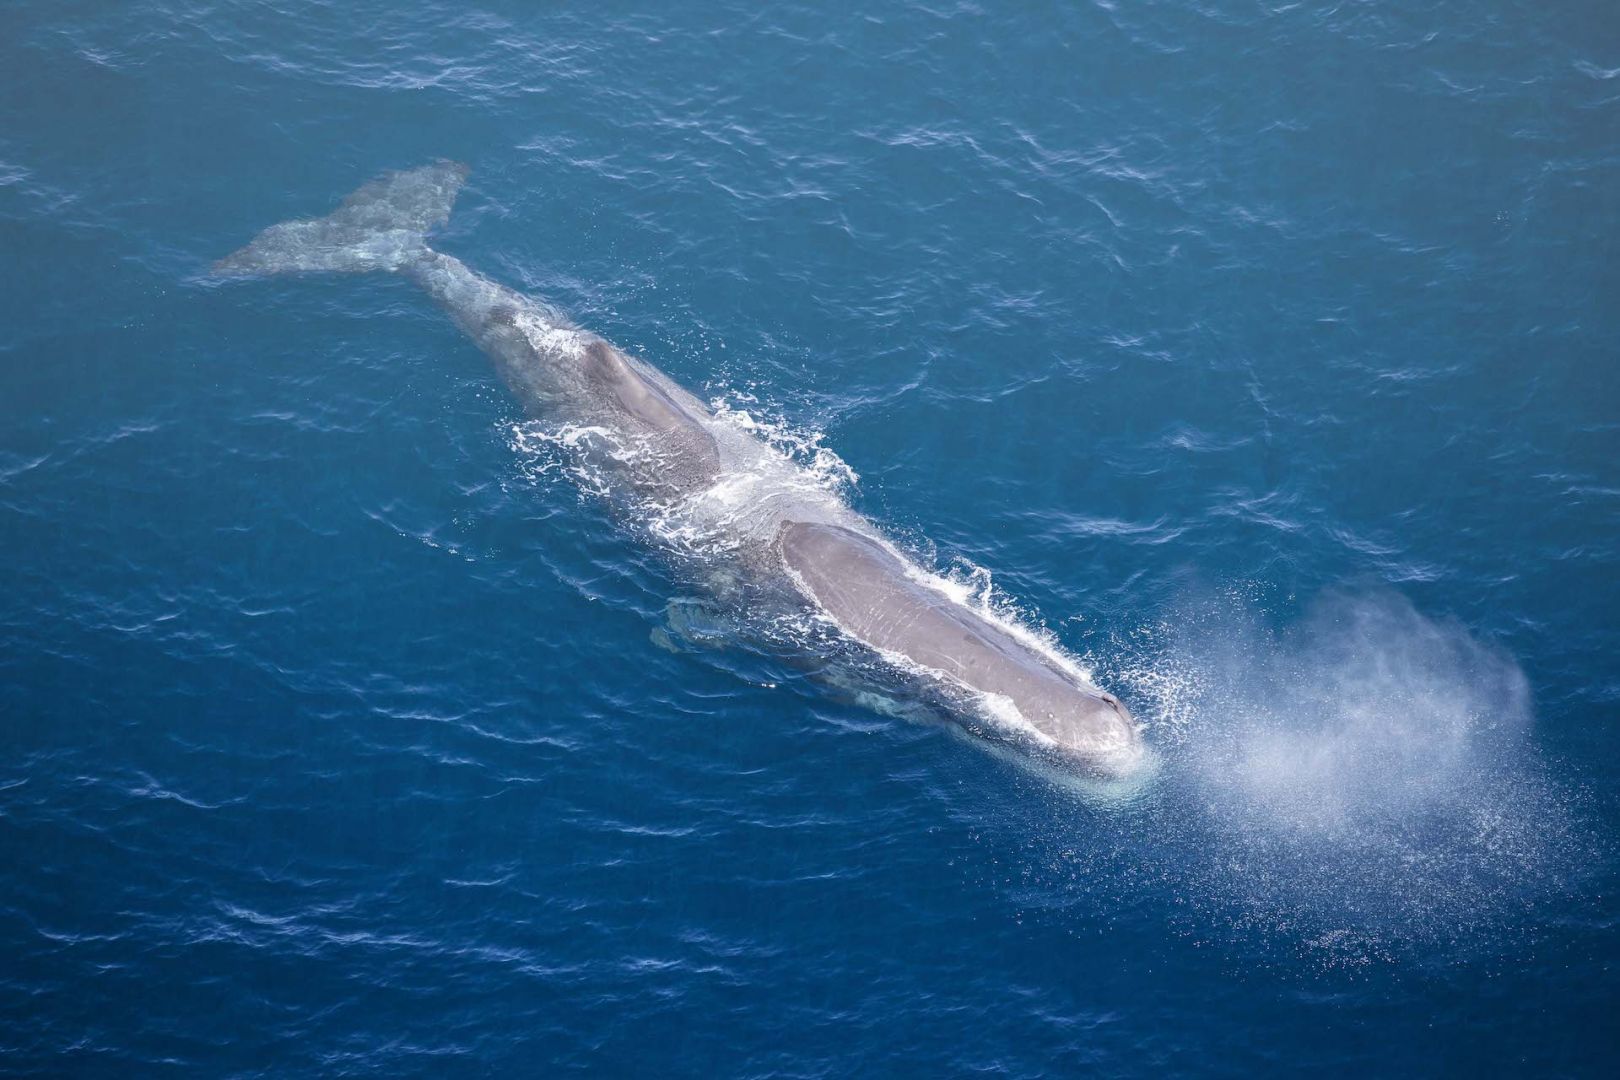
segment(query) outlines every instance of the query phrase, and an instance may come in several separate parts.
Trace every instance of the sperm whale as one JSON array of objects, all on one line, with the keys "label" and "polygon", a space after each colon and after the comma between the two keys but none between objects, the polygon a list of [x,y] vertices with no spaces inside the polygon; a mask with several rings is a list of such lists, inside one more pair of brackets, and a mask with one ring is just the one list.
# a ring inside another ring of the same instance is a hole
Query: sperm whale
[{"label": "sperm whale", "polygon": [[1038,641],[952,596],[868,521],[835,497],[816,497],[786,474],[799,467],[761,440],[718,422],[713,410],[661,372],[573,322],[548,304],[501,285],[427,244],[427,233],[444,224],[469,171],[459,163],[443,162],[384,175],[357,189],[327,216],[275,224],[213,266],[218,275],[241,276],[305,272],[389,272],[419,285],[492,360],[516,397],[533,416],[558,418],[597,437],[578,441],[577,453],[594,456],[618,484],[686,504],[692,513],[728,530],[729,547],[750,574],[776,576],[842,636],[937,687],[952,710],[979,725],[987,716],[1028,738],[1033,746],[1087,772],[1110,776],[1132,773],[1145,757],[1139,728],[1123,704]]}]

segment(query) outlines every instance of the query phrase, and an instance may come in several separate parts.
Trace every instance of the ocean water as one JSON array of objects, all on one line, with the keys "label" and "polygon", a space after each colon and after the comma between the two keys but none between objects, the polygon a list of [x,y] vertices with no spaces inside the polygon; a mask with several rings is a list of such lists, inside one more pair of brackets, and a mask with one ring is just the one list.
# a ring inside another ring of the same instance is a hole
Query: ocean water
[{"label": "ocean water", "polygon": [[[992,3],[528,5],[20,1],[0,11],[0,1071],[9,1075],[628,1076],[1609,1074],[1617,1052],[1620,694],[1620,22],[1611,3]],[[482,354],[406,282],[377,275],[217,282],[207,267],[275,220],[319,214],[373,174],[443,158],[467,162],[472,178],[437,246],[502,282],[547,299],[776,441],[926,563],[1092,669],[1143,721],[1157,765],[1139,784],[1099,788],[817,682],[720,614],[517,407]]]}]

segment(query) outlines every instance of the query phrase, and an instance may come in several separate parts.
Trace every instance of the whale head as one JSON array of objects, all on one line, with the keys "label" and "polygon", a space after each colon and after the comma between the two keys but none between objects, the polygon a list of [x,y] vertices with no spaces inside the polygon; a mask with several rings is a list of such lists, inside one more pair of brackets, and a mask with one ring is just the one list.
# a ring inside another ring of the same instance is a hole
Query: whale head
[{"label": "whale head", "polygon": [[[1001,699],[1017,714],[1014,718],[1038,732],[1044,747],[1053,755],[1087,772],[1105,778],[1121,778],[1135,773],[1143,764],[1146,753],[1140,727],[1124,704],[1112,694],[1064,677],[1024,680]],[[991,712],[1006,714],[999,702],[991,706]]]}]

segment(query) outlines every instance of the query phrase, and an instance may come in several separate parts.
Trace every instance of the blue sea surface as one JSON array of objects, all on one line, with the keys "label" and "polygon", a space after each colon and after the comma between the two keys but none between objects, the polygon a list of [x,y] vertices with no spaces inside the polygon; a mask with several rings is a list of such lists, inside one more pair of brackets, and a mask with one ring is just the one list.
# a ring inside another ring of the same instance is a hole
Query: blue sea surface
[{"label": "blue sea surface", "polygon": [[[1620,1050],[1620,157],[1620,17],[1611,0],[1392,3],[1104,0],[1067,4],[586,4],[15,0],[0,13],[0,1073],[19,1076],[490,1076],[1613,1075]],[[436,245],[497,280],[548,301],[770,436],[925,563],[1082,661],[1142,720],[1156,766],[1134,785],[1083,785],[945,724],[916,723],[834,690],[709,615],[690,580],[573,471],[471,343],[409,283],[382,274],[219,282],[208,266],[274,221],[322,214],[369,177],[445,158],[468,163],[472,178]]]}]

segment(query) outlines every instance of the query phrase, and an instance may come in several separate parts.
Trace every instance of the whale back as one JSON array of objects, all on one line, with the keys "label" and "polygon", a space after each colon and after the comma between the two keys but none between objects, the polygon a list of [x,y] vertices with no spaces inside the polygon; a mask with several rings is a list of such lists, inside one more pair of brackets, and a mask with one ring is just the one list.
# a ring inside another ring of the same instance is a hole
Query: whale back
[{"label": "whale back", "polygon": [[579,360],[581,374],[596,400],[618,416],[619,425],[654,453],[660,482],[684,491],[707,486],[721,473],[721,463],[713,435],[703,423],[706,413],[698,402],[633,361],[603,339],[595,338],[586,345]]}]

